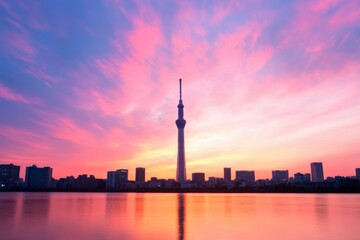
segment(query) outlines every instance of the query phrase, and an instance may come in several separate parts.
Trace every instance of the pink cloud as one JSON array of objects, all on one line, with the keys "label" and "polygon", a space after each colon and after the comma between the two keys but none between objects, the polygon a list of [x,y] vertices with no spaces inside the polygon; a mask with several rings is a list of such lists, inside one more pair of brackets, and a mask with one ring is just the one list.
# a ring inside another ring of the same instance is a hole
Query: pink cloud
[{"label": "pink cloud", "polygon": [[37,54],[37,51],[33,46],[30,40],[25,34],[17,32],[4,32],[2,33],[5,37],[6,36],[3,40],[4,42],[7,46],[7,51],[15,58],[27,63],[35,63],[35,58]]},{"label": "pink cloud", "polygon": [[325,1],[318,1],[304,2],[302,3],[303,7],[308,9],[311,11],[318,13],[324,13],[328,11],[331,8],[337,5],[342,1],[340,0],[329,0]]},{"label": "pink cloud", "polygon": [[[33,138],[37,138],[37,134],[33,132],[25,130],[23,130],[7,126],[0,126],[1,129],[0,134],[5,137],[9,138],[15,141],[19,141],[26,144],[31,144],[35,142],[29,141],[29,139]],[[40,146],[35,146],[38,147]]]},{"label": "pink cloud", "polygon": [[245,8],[246,3],[245,2],[233,1],[229,1],[225,4],[224,4],[221,2],[214,2],[213,6],[212,4],[211,12],[208,17],[210,17],[210,22],[211,20],[212,24],[218,24],[222,21],[227,17],[232,15],[233,13]]},{"label": "pink cloud", "polygon": [[156,54],[156,50],[160,47],[163,40],[162,35],[161,29],[158,21],[154,16],[153,22],[150,22],[134,18],[132,22],[134,29],[128,35],[128,41],[131,47],[130,50],[134,59],[138,61],[142,61],[151,57]]},{"label": "pink cloud", "polygon": [[21,19],[21,18],[13,9],[11,5],[4,0],[1,0],[0,3],[1,8],[2,8],[13,18],[17,19]]},{"label": "pink cloud", "polygon": [[[303,47],[308,51],[318,53],[335,46],[337,40],[334,36],[338,30],[345,25],[350,26],[358,23],[360,19],[360,13],[358,3],[355,1],[345,1],[341,2],[337,0],[331,1],[310,2],[298,4],[295,6],[296,12],[290,23],[290,25],[288,29],[282,33],[283,39],[281,47],[290,47],[294,44],[297,44],[297,47]],[[335,7],[333,12],[328,10]]]},{"label": "pink cloud", "polygon": [[25,72],[34,77],[41,80],[42,81],[47,85],[49,86],[49,85],[54,83],[57,82],[56,78],[47,73],[40,65],[39,63],[37,66],[29,66],[29,67],[25,69]]},{"label": "pink cloud", "polygon": [[[50,113],[43,112],[39,112],[42,119],[32,121],[43,128],[42,134],[35,133],[21,134],[22,141],[27,142],[32,141],[35,145],[42,143],[47,148],[41,147],[35,147],[27,154],[36,162],[41,162],[45,161],[50,162],[56,171],[55,177],[59,177],[67,175],[76,175],[84,173],[95,174],[100,177],[106,176],[106,171],[113,168],[118,168],[114,164],[133,158],[136,153],[137,146],[141,141],[138,134],[130,135],[120,128],[114,127],[108,130],[104,129],[95,122],[89,121],[85,124],[81,125],[70,118]],[[15,160],[23,165],[32,164],[22,159]],[[64,152],[64,146],[71,146],[71,147]],[[44,138],[41,141],[39,137]]]},{"label": "pink cloud", "polygon": [[[114,84],[114,88],[110,89],[102,89],[101,92],[97,90],[89,88],[82,89],[76,88],[77,93],[85,97],[86,95],[91,96],[93,109],[97,109],[108,115],[117,115],[123,112],[131,111],[142,103],[147,101],[146,99],[151,96],[151,90],[153,85],[149,82],[149,76],[153,68],[150,64],[155,58],[159,57],[159,52],[164,43],[164,39],[159,20],[156,14],[152,12],[151,8],[145,4],[138,4],[139,17],[128,16],[133,27],[126,35],[124,40],[124,32],[119,32],[115,39],[111,39],[111,44],[116,48],[117,52],[104,58],[94,60],[94,65],[108,80]],[[116,7],[125,12],[117,2],[114,2]],[[127,46],[127,54],[124,56],[124,46]]]},{"label": "pink cloud", "polygon": [[[37,164],[52,165],[54,159],[60,156],[56,149],[51,143],[47,137],[45,133],[40,134],[37,132],[31,131],[3,125],[4,126],[0,126],[0,135],[6,139],[4,144],[2,144],[2,150],[0,154],[0,160],[3,162],[8,162],[16,164],[21,166],[21,174],[24,178],[25,174],[25,167],[29,166],[33,164]],[[64,157],[67,155],[62,151],[61,156]]]},{"label": "pink cloud", "polygon": [[340,9],[336,11],[334,15],[330,17],[329,26],[331,28],[337,28],[345,26],[349,26],[354,25],[352,26],[357,26],[360,21],[360,6],[359,2],[355,1],[345,1],[343,5]]},{"label": "pink cloud", "polygon": [[263,47],[263,48],[256,51],[255,51],[247,56],[246,64],[246,68],[251,72],[257,71],[263,67],[271,58],[272,57],[275,50],[271,47]]},{"label": "pink cloud", "polygon": [[62,139],[66,141],[75,143],[76,144],[87,145],[94,142],[95,138],[93,134],[92,133],[85,130],[78,126],[70,119],[62,117],[58,117],[54,118],[51,118],[56,122],[52,121],[50,125],[49,122],[45,125],[49,130],[49,133],[53,135],[54,137]]},{"label": "pink cloud", "polygon": [[0,97],[6,100],[20,103],[31,104],[40,104],[41,102],[40,100],[36,98],[32,98],[26,97],[18,93],[16,93],[8,88],[1,84],[0,85]]}]

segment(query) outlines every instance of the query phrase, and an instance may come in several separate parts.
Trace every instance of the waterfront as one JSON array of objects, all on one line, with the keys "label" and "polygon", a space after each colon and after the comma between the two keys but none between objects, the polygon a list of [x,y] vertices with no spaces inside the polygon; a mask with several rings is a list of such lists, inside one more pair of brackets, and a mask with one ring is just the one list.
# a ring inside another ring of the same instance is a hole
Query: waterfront
[{"label": "waterfront", "polygon": [[239,238],[246,239],[359,239],[360,233],[358,226],[360,222],[360,194],[221,194],[193,193],[187,194],[165,193],[28,193],[1,192],[0,197],[0,239],[235,239]]}]

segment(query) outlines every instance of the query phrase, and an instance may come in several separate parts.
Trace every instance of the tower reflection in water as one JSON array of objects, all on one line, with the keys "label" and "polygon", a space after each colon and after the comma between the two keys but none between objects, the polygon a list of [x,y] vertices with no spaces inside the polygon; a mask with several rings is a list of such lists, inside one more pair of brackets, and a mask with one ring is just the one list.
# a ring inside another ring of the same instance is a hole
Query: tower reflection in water
[{"label": "tower reflection in water", "polygon": [[185,195],[180,193],[179,195],[178,193],[178,226],[179,236],[179,240],[183,240],[184,239],[185,231]]}]

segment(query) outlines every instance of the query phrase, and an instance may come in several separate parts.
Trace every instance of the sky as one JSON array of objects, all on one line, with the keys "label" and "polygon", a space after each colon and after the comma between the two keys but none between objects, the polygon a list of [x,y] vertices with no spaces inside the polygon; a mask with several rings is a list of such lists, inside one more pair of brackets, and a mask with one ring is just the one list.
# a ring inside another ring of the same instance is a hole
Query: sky
[{"label": "sky", "polygon": [[177,130],[175,123],[179,96],[178,79],[183,78],[184,117],[187,122],[185,129],[185,148],[188,179],[195,172],[205,172],[206,177],[223,177],[223,167],[231,167],[234,178],[236,170],[254,170],[256,179],[271,178],[271,170],[288,170],[291,177],[295,172],[309,173],[311,162],[322,162],[325,176],[353,176],[360,162],[360,0],[287,1],[256,0],[252,1],[164,1],[160,0],[118,1],[73,0],[35,1],[0,0],[0,163],[20,165],[23,178],[26,166],[52,167],[54,178],[83,174],[92,174],[99,178],[106,178],[107,171],[129,168],[129,178],[134,179],[136,167],[146,167],[146,177],[176,178]]}]

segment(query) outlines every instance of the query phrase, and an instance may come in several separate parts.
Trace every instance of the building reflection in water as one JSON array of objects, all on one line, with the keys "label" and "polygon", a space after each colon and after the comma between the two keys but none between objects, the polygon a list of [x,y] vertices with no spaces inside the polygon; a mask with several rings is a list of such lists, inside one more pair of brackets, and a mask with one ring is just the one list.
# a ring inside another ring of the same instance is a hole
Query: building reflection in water
[{"label": "building reflection in water", "polygon": [[144,219],[145,205],[145,199],[144,195],[140,194],[136,194],[135,197],[135,212],[136,222],[139,224],[143,224]]},{"label": "building reflection in water", "polygon": [[128,208],[129,194],[125,193],[121,194],[115,193],[107,193],[106,195],[105,214],[106,218],[111,222],[112,222],[112,220],[117,218],[119,217],[123,217],[127,215]]},{"label": "building reflection in water", "polygon": [[318,221],[318,223],[322,225],[327,224],[328,216],[328,195],[324,194],[326,195],[315,195],[314,200],[313,198],[314,203],[313,204],[315,208],[316,217]]},{"label": "building reflection in water", "polygon": [[178,224],[179,236],[179,240],[183,240],[185,235],[185,199],[185,194],[180,194],[182,193],[178,194]]},{"label": "building reflection in water", "polygon": [[[3,194],[2,196],[1,194],[0,205],[0,215],[1,213],[0,222],[0,229],[5,229],[12,230],[15,228],[16,222],[16,214],[19,207],[19,197],[20,193],[6,193],[7,195]],[[0,233],[0,237],[1,239],[1,235]],[[8,195],[9,197],[6,196]]]},{"label": "building reflection in water", "polygon": [[52,234],[50,232],[47,227],[49,224],[49,215],[51,204],[51,193],[24,193],[21,197],[22,203],[18,228],[22,230],[14,234],[14,239],[28,239],[26,238],[35,239],[50,239]]},{"label": "building reflection in water", "polygon": [[22,202],[21,219],[23,224],[33,228],[42,227],[47,224],[48,220],[48,217],[50,209],[51,193],[28,193],[22,197]]}]

